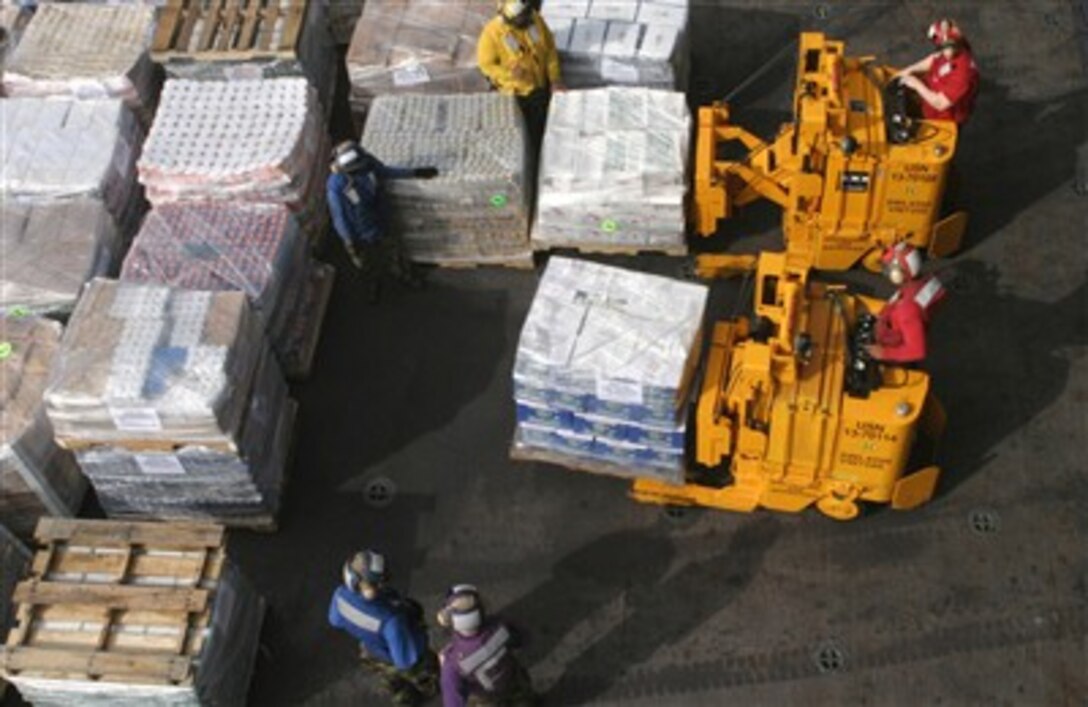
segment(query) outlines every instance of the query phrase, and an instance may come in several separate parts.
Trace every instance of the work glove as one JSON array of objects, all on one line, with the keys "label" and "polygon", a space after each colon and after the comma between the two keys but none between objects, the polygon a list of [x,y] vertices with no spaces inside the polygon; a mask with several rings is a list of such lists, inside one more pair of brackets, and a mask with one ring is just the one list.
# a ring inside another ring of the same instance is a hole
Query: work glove
[{"label": "work glove", "polygon": [[363,269],[363,259],[356,249],[352,244],[346,244],[346,250],[353,265],[358,269]]},{"label": "work glove", "polygon": [[437,177],[439,173],[438,168],[431,166],[415,168],[413,175],[417,178],[426,179],[431,179]]}]

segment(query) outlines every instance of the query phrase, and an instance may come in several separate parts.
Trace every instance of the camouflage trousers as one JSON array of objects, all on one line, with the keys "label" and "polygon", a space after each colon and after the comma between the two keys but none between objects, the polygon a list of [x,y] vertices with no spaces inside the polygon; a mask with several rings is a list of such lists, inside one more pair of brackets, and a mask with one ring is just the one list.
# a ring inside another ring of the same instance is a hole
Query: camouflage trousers
[{"label": "camouflage trousers", "polygon": [[519,665],[510,683],[500,693],[488,694],[472,694],[467,701],[467,707],[533,707],[536,703],[529,674],[525,668]]},{"label": "camouflage trousers", "polygon": [[434,651],[429,648],[415,665],[407,670],[400,670],[390,663],[377,659],[360,649],[360,661],[365,668],[379,678],[384,691],[388,693],[394,705],[418,705],[437,694],[439,685],[438,660]]}]

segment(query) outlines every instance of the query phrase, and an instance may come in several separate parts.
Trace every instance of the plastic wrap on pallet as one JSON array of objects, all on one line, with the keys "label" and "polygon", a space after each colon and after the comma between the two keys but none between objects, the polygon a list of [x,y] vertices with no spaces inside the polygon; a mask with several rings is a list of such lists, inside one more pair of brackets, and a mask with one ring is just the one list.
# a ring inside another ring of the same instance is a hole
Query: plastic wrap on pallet
[{"label": "plastic wrap on pallet", "polygon": [[542,14],[555,35],[565,84],[573,88],[590,88],[611,85],[622,85],[684,90],[689,69],[689,54],[687,40],[688,0],[542,0]]},{"label": "plastic wrap on pallet", "polygon": [[5,30],[7,37],[6,46],[0,46],[0,68],[4,65],[6,59],[12,55],[20,40],[24,30],[32,15],[28,8],[19,3],[1,2],[0,7],[0,26]]},{"label": "plastic wrap on pallet", "polygon": [[82,197],[34,203],[22,203],[12,200],[0,201],[0,251],[3,255],[3,266],[0,270],[0,311],[24,310],[38,313],[63,314],[71,311],[84,284],[93,277],[113,273],[122,245],[115,223],[100,200]]},{"label": "plastic wrap on pallet", "polygon": [[526,257],[529,249],[527,235],[529,221],[531,185],[526,182],[527,136],[515,98],[492,93],[449,96],[384,96],[374,101],[362,139],[362,145],[386,164],[406,167],[437,166],[440,176],[430,180],[388,180],[385,188],[390,201],[391,228],[400,233],[412,258],[425,262],[482,261],[498,258]]},{"label": "plastic wrap on pallet", "polygon": [[494,0],[367,0],[357,24],[346,57],[346,61],[351,90],[350,98],[354,112],[365,113],[373,98],[387,94],[422,93],[433,94],[487,92],[490,86],[477,67],[476,44],[482,30],[495,13]]},{"label": "plastic wrap on pallet", "polygon": [[86,288],[71,319],[45,395],[46,409],[58,438],[74,446],[123,442],[172,445],[205,444],[235,451],[255,368],[266,346],[258,318],[254,317],[243,293],[192,291],[95,279]]},{"label": "plastic wrap on pallet", "polygon": [[54,439],[53,431],[42,406],[42,396],[60,347],[61,327],[56,322],[32,316],[2,316],[0,320],[0,521],[20,537],[29,538],[39,518],[47,515],[74,516],[78,511],[86,490],[86,483],[70,452],[59,448]]},{"label": "plastic wrap on pallet", "polygon": [[514,392],[518,416],[518,443],[578,458],[628,466],[633,470],[666,470],[678,474],[682,469],[686,428],[684,411],[694,364],[699,354],[707,287],[576,259],[551,257],[519,338],[514,367]]},{"label": "plastic wrap on pallet", "polygon": [[296,211],[305,209],[323,175],[328,148],[315,93],[304,78],[281,78],[221,82],[182,80],[168,80],[138,168],[140,181],[146,186],[148,199],[155,205],[180,201],[249,201],[285,204]]},{"label": "plastic wrap on pallet", "polygon": [[[186,43],[180,33],[172,37],[168,47],[156,47],[153,57],[161,63],[168,78],[216,81],[305,76],[316,91],[318,100],[326,117],[330,114],[333,102],[339,58],[330,29],[330,14],[341,5],[339,1],[274,0],[265,5],[240,8],[235,23],[223,19],[206,38],[203,33],[203,19],[196,23]],[[278,10],[278,17],[272,21],[268,50],[257,48],[262,32],[255,31],[247,34],[238,31],[238,26],[245,24],[245,12],[272,9]],[[283,34],[300,7],[305,7],[305,14],[293,46],[284,46]],[[163,12],[159,18],[159,23],[179,21]],[[248,37],[252,46],[239,46],[243,36]]]},{"label": "plastic wrap on pallet", "polygon": [[99,503],[110,518],[213,520],[224,524],[237,524],[249,521],[271,523],[279,509],[293,422],[293,404],[289,403],[283,375],[273,356],[265,356],[257,373],[243,423],[237,454],[194,445],[168,451],[136,451],[114,446],[93,447],[76,453],[79,465],[94,487]]},{"label": "plastic wrap on pallet", "polygon": [[[12,599],[15,586],[24,576],[29,567],[31,557],[30,553],[20,540],[0,521],[0,635],[6,636],[15,619],[15,609]],[[0,694],[4,691],[0,681]]]},{"label": "plastic wrap on pallet", "polygon": [[88,196],[100,199],[113,217],[123,238],[134,234],[145,209],[142,193],[136,180],[135,165],[143,138],[143,130],[131,112],[118,99],[88,99],[11,98],[0,101],[0,150],[0,196],[9,201],[34,202]]},{"label": "plastic wrap on pallet", "polygon": [[309,258],[304,237],[299,232],[297,220],[285,206],[273,204],[237,204],[177,203],[158,206],[148,214],[125,260],[120,277],[121,281],[163,285],[194,290],[224,291],[238,290],[246,293],[263,322],[273,345],[282,359],[286,352],[279,349],[299,297],[304,294],[309,275]]},{"label": "plastic wrap on pallet", "polygon": [[636,249],[685,248],[685,199],[691,118],[683,94],[649,89],[613,87],[563,92],[553,97],[543,144],[536,217],[532,237],[534,246],[598,246]]},{"label": "plastic wrap on pallet", "polygon": [[156,73],[148,52],[154,12],[153,8],[134,4],[109,6],[105,5],[44,3],[40,5],[27,25],[18,46],[9,57],[3,77],[4,92],[9,96],[70,96],[78,98],[120,98],[143,119],[149,119],[153,109],[157,90]]}]

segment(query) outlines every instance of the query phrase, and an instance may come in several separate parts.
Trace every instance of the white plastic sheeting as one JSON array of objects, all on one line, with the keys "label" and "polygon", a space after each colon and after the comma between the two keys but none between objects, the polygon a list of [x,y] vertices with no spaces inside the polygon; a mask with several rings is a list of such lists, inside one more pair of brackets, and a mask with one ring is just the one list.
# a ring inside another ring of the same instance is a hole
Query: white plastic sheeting
[{"label": "white plastic sheeting", "polygon": [[403,237],[410,257],[423,262],[486,261],[528,256],[529,195],[530,185],[526,183],[527,135],[515,98],[492,93],[442,96],[384,96],[374,101],[361,142],[364,147],[389,166],[405,167],[435,166],[439,171],[438,178],[427,180],[409,179],[387,180],[384,186],[389,199],[391,227]]},{"label": "white plastic sheeting", "polygon": [[600,245],[638,249],[659,247],[673,249],[684,247],[687,170],[691,120],[683,93],[639,88],[611,88],[561,92],[552,98],[543,145],[536,218],[532,238],[535,247]]},{"label": "white plastic sheeting", "polygon": [[574,457],[627,466],[633,475],[655,476],[678,480],[682,475],[685,431],[684,406],[695,360],[699,355],[707,287],[581,260],[551,257],[520,335],[514,366],[514,390],[518,413],[518,443]]},{"label": "white plastic sheeting", "polygon": [[569,87],[584,88],[612,85],[644,86],[665,89],[682,89],[686,86],[689,63],[686,35],[689,0],[542,0],[542,14],[555,36],[562,63],[564,81]]}]

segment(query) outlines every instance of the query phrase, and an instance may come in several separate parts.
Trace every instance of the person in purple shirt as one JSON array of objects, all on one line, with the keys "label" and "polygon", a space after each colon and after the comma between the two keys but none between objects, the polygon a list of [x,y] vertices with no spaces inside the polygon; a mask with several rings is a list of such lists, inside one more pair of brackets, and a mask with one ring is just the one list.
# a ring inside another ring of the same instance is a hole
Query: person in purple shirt
[{"label": "person in purple shirt", "polygon": [[328,619],[331,625],[346,632],[359,642],[360,659],[364,666],[378,677],[396,705],[416,705],[437,693],[437,658],[430,644],[420,605],[409,598],[404,598],[387,586],[388,576],[384,556],[372,550],[362,550],[347,561],[343,568],[343,583],[335,589],[329,606]]},{"label": "person in purple shirt", "polygon": [[342,241],[353,264],[360,270],[367,282],[370,301],[377,302],[382,278],[388,270],[400,281],[411,287],[417,287],[419,283],[402,251],[400,240],[388,232],[384,185],[387,180],[412,178],[431,179],[439,174],[435,167],[405,168],[386,165],[354,141],[346,141],[337,145],[333,152],[329,175],[326,185],[326,196],[334,230]]},{"label": "person in purple shirt", "polygon": [[451,642],[440,652],[441,678],[441,689],[444,707],[512,707],[529,706],[535,703],[530,676],[512,653],[519,643],[512,628],[495,618],[487,617],[477,589],[470,584],[454,585],[448,592],[444,606],[438,613],[438,623],[452,631]]}]

